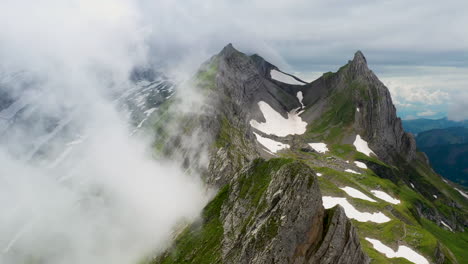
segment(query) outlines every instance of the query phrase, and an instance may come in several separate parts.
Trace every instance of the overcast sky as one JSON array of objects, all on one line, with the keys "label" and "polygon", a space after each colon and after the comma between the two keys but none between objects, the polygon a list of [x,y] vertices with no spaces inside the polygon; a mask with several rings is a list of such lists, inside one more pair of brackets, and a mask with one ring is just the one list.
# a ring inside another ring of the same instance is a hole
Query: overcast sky
[{"label": "overcast sky", "polygon": [[312,78],[323,72],[335,70],[351,59],[356,50],[362,50],[366,56],[370,66],[390,89],[400,115],[404,118],[426,117],[431,118],[446,116],[448,111],[453,119],[468,118],[468,111],[463,111],[463,104],[468,101],[468,36],[467,32],[468,18],[468,0],[451,0],[447,1],[425,0],[409,1],[405,0],[383,1],[365,0],[355,1],[333,0],[328,1],[288,0],[280,1],[262,0],[246,1],[231,1],[157,1],[156,8],[148,8],[155,16],[144,16],[153,19],[151,24],[164,28],[164,36],[170,45],[165,46],[165,52],[179,54],[179,48],[188,45],[196,49],[216,51],[228,42],[233,42],[236,47],[248,52],[257,52],[290,71],[302,74],[304,78]]},{"label": "overcast sky", "polygon": [[[77,15],[99,14],[100,21],[93,21],[92,26],[99,26],[101,33],[107,27],[111,28],[114,21],[125,26],[122,32],[108,34],[118,40],[127,36],[131,38],[144,38],[149,45],[153,63],[162,63],[171,60],[180,60],[192,67],[217,52],[230,41],[241,51],[260,54],[284,70],[296,73],[306,79],[312,79],[322,72],[334,71],[352,58],[355,51],[360,49],[365,54],[370,66],[390,89],[400,115],[404,118],[427,117],[431,118],[449,115],[454,119],[468,118],[468,111],[464,111],[463,105],[468,99],[468,36],[467,32],[468,18],[468,0],[449,0],[445,1],[431,0],[378,0],[328,0],[324,1],[304,0],[238,0],[234,1],[200,0],[103,0],[99,1],[81,0],[58,1],[54,0],[32,1],[24,0],[2,0],[3,9],[1,22],[0,47],[5,52],[12,52],[12,46],[18,53],[18,41],[11,41],[11,29],[16,36],[30,34],[35,37],[25,43],[45,42],[41,38],[63,41],[70,39],[78,45],[86,45],[87,38],[102,38],[101,34],[94,36],[83,30],[75,32],[76,24],[86,22],[81,19],[75,19]],[[51,27],[46,36],[34,34],[37,25]],[[105,53],[106,47],[99,47]]]}]

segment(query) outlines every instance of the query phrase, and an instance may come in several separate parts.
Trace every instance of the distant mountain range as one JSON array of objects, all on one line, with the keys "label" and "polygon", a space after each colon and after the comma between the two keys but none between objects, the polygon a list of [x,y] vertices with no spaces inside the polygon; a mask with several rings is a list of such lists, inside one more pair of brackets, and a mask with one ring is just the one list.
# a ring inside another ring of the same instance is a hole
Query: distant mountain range
[{"label": "distant mountain range", "polygon": [[464,127],[451,127],[449,128],[427,130],[429,131],[420,132],[416,137],[417,146],[419,150],[424,152],[428,157],[435,171],[450,180],[466,186],[468,185],[468,128]]},{"label": "distant mountain range", "polygon": [[405,131],[410,133],[417,134],[421,132],[430,130],[435,129],[440,129],[452,127],[468,127],[468,120],[456,121],[450,120],[446,118],[436,119],[430,119],[420,118],[422,119],[403,120],[403,127]]}]

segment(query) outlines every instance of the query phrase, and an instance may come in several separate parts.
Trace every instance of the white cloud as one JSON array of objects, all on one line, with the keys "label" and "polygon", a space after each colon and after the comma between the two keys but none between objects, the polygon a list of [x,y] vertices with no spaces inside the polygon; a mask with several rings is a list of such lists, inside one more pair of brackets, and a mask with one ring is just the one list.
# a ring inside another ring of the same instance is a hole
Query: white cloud
[{"label": "white cloud", "polygon": [[[135,1],[123,0],[79,0],[66,1],[46,0],[42,1],[6,0],[0,2],[0,67],[3,77],[25,71],[41,81],[31,83],[34,95],[28,97],[45,120],[39,119],[23,128],[18,128],[21,137],[0,145],[0,204],[3,211],[0,215],[0,263],[26,263],[32,261],[51,264],[114,263],[118,264],[137,263],[144,257],[164,248],[171,237],[173,228],[184,221],[197,217],[206,201],[205,189],[197,175],[188,175],[176,164],[152,160],[149,141],[129,135],[128,122],[110,100],[109,95],[129,88],[128,77],[132,67],[146,63],[148,34],[141,20],[142,13]],[[65,161],[47,167],[28,160],[29,156],[14,155],[10,150],[18,146],[28,147],[24,142],[38,140],[42,132],[48,129],[47,117],[63,117],[72,111],[70,119],[74,129],[87,135],[87,139],[65,156]]]},{"label": "white cloud", "polygon": [[449,104],[448,115],[450,119],[458,121],[463,120],[468,120],[468,112],[467,108],[468,96],[468,91],[462,91],[458,93],[453,95],[451,99]]},{"label": "white cloud", "polygon": [[399,110],[410,110],[419,116],[431,116],[442,111],[447,115],[447,107],[449,108],[448,113],[448,118],[461,118],[466,111],[459,111],[464,108],[465,103],[468,98],[465,91],[468,83],[468,68],[445,67],[427,66],[383,66],[378,68],[378,75],[383,82],[389,89],[391,93],[393,101]]},{"label": "white cloud", "polygon": [[418,113],[417,112],[417,116],[422,117],[427,117],[432,116],[436,114],[436,112],[430,110],[426,110],[426,111]]}]

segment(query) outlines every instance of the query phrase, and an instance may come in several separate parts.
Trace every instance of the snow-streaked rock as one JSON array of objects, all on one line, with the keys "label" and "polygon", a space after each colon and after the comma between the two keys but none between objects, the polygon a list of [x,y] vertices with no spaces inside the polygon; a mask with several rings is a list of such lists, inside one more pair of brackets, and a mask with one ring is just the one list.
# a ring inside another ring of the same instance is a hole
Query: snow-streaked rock
[{"label": "snow-streaked rock", "polygon": [[282,137],[284,136],[297,134],[298,135],[302,134],[306,131],[307,123],[303,121],[296,109],[288,113],[288,118],[285,118],[264,101],[260,101],[258,105],[266,121],[265,123],[260,123],[255,120],[250,120],[250,125],[256,129],[265,133]]},{"label": "snow-streaked rock", "polygon": [[353,143],[353,144],[356,148],[356,150],[368,156],[370,156],[370,154],[375,154],[369,147],[367,142],[360,137],[360,135],[357,135],[355,140]]},{"label": "snow-streaked rock", "polygon": [[356,198],[366,200],[372,202],[376,202],[375,200],[366,195],[360,191],[354,188],[347,186],[339,189],[344,191],[350,196],[354,198]]},{"label": "snow-streaked rock", "polygon": [[329,150],[326,144],[324,143],[309,143],[309,147],[310,146],[316,151],[320,153],[324,153],[328,151],[329,151]]},{"label": "snow-streaked rock", "polygon": [[453,188],[456,190],[463,196],[468,199],[468,195],[463,191],[457,188]]},{"label": "snow-streaked rock", "polygon": [[354,163],[355,163],[357,167],[364,169],[367,169],[367,167],[365,163],[358,161],[354,161]]},{"label": "snow-streaked rock", "polygon": [[297,85],[303,85],[306,84],[297,80],[291,76],[283,73],[277,70],[273,69],[270,72],[271,78],[278,81],[288,84]]},{"label": "snow-streaked rock", "polygon": [[375,213],[361,212],[354,208],[354,206],[349,203],[346,198],[335,197],[327,196],[322,196],[323,206],[327,209],[331,208],[337,205],[341,205],[344,208],[346,216],[349,218],[354,219],[360,222],[369,222],[367,221],[378,223],[384,223],[390,221],[391,219],[387,217],[387,216],[380,212]]},{"label": "snow-streaked rock", "polygon": [[280,150],[291,147],[287,144],[285,144],[262,136],[254,132],[255,135],[258,142],[271,152],[274,153],[275,153]]},{"label": "snow-streaked rock", "polygon": [[416,264],[429,264],[428,260],[427,259],[410,248],[406,246],[399,246],[397,251],[395,251],[391,248],[387,246],[380,241],[376,239],[372,239],[367,237],[365,239],[371,243],[373,245],[374,249],[381,253],[383,253],[386,257],[391,258],[400,258],[398,257],[404,258]]},{"label": "snow-streaked rock", "polygon": [[345,172],[356,174],[362,174],[351,169],[345,169]]},{"label": "snow-streaked rock", "polygon": [[370,191],[374,194],[373,195],[380,199],[393,204],[399,204],[401,201],[392,197],[388,194],[382,191],[378,190],[372,190]]},{"label": "snow-streaked rock", "polygon": [[447,224],[443,221],[441,221],[441,224],[448,228],[449,230],[453,232],[453,229]]},{"label": "snow-streaked rock", "polygon": [[303,100],[303,95],[302,91],[297,92],[297,95],[296,95],[298,99],[302,106],[303,107],[304,107]]}]

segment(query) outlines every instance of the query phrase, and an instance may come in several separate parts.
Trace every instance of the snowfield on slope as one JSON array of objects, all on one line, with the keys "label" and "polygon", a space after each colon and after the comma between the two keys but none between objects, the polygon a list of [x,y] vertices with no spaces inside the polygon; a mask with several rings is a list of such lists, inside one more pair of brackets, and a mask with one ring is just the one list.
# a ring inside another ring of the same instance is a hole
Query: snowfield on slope
[{"label": "snowfield on slope", "polygon": [[392,197],[388,194],[382,191],[378,190],[372,190],[370,191],[374,194],[373,195],[380,199],[393,204],[399,204],[401,201]]},{"label": "snowfield on slope", "polygon": [[443,221],[441,221],[441,224],[448,228],[452,233],[453,231],[453,229],[447,224]]},{"label": "snowfield on slope", "polygon": [[372,239],[367,237],[365,239],[368,241],[373,245],[374,249],[381,253],[383,253],[386,257],[391,258],[400,258],[398,257],[404,258],[410,261],[411,262],[418,264],[429,264],[428,260],[410,248],[406,246],[399,246],[397,251],[396,252],[391,248],[385,245],[380,241],[376,239]]},{"label": "snowfield on slope", "polygon": [[284,144],[268,138],[262,136],[254,132],[254,134],[256,137],[258,142],[271,152],[274,153],[275,153],[280,150],[291,147],[287,144]]},{"label": "snowfield on slope", "polygon": [[372,202],[376,202],[375,200],[369,197],[360,191],[354,188],[347,186],[346,187],[340,188],[340,189],[344,191],[350,196],[354,198],[362,199],[365,200]]},{"label": "snowfield on slope", "polygon": [[331,208],[337,205],[341,205],[344,209],[345,213],[348,218],[354,219],[360,222],[369,222],[367,221],[378,223],[384,223],[390,221],[391,219],[387,217],[387,216],[380,212],[376,213],[361,212],[354,208],[354,206],[349,203],[346,198],[335,197],[327,196],[323,196],[322,199],[324,208],[327,209]]},{"label": "snowfield on slope", "polygon": [[464,197],[468,199],[468,195],[463,191],[457,188],[453,188],[456,190]]},{"label": "snowfield on slope", "polygon": [[280,82],[288,84],[297,85],[303,85],[307,83],[301,82],[297,80],[291,76],[283,73],[277,70],[273,69],[270,72],[271,78]]},{"label": "snowfield on slope", "polygon": [[264,101],[259,101],[258,105],[266,121],[265,123],[260,123],[255,120],[250,120],[250,125],[256,129],[266,134],[274,135],[282,137],[284,136],[297,134],[298,135],[302,134],[306,131],[307,123],[303,121],[298,112],[294,110],[288,113],[288,118],[285,118]]},{"label": "snowfield on slope", "polygon": [[303,99],[303,95],[302,91],[298,91],[296,96],[301,104],[302,106],[302,108],[304,108]]},{"label": "snowfield on slope", "polygon": [[370,157],[370,155],[371,153],[375,155],[375,154],[369,147],[367,142],[360,137],[360,135],[357,135],[355,140],[353,143],[353,144],[356,148],[356,150]]},{"label": "snowfield on slope", "polygon": [[356,174],[362,174],[351,169],[345,169],[345,172]]},{"label": "snowfield on slope", "polygon": [[358,161],[354,161],[354,163],[355,163],[357,167],[364,169],[367,169],[367,167],[365,163]]},{"label": "snowfield on slope", "polygon": [[309,143],[309,144],[313,149],[319,153],[324,153],[328,151],[329,151],[329,150],[326,144],[324,143]]}]

